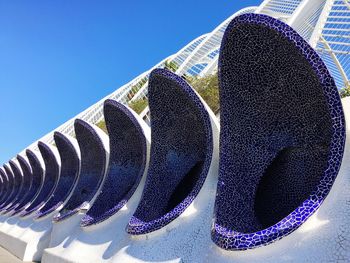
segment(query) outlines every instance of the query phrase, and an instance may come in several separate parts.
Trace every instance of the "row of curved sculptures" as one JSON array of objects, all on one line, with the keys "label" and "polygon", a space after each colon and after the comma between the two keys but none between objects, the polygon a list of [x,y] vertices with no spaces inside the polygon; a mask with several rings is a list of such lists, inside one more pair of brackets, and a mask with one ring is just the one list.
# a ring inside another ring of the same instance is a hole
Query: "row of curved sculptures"
[{"label": "row of curved sculptures", "polygon": [[[219,62],[220,110],[220,126],[209,108],[184,79],[164,69],[155,69],[149,77],[149,104],[151,115],[151,130],[132,110],[114,100],[107,100],[104,105],[104,115],[108,132],[108,136],[96,127],[79,119],[74,123],[76,139],[58,132],[54,134],[55,146],[39,142],[39,152],[27,150],[25,156],[19,155],[0,169],[0,209],[3,219],[3,225],[12,218],[17,218],[12,225],[30,218],[32,225],[49,218],[50,232],[53,224],[51,239],[61,231],[55,231],[55,226],[79,214],[78,221],[81,229],[93,229],[101,224],[107,227],[107,232],[116,230],[107,226],[126,209],[131,210],[122,231],[129,236],[141,236],[162,230],[167,225],[186,230],[187,226],[175,223],[197,209],[201,210],[191,228],[211,232],[208,223],[212,218],[211,239],[219,247],[226,250],[243,250],[269,244],[291,233],[304,223],[319,208],[331,189],[339,170],[343,155],[345,142],[345,122],[341,103],[336,86],[325,65],[314,50],[289,26],[273,18],[264,15],[246,14],[234,19],[226,29],[221,48]],[[168,238],[178,240],[176,234],[169,234]],[[44,255],[43,260],[49,262],[50,255]],[[51,242],[51,246],[59,244],[62,240]],[[11,228],[6,228],[8,238]],[[106,251],[102,258],[109,258]],[[192,233],[191,239],[196,240]]]}]

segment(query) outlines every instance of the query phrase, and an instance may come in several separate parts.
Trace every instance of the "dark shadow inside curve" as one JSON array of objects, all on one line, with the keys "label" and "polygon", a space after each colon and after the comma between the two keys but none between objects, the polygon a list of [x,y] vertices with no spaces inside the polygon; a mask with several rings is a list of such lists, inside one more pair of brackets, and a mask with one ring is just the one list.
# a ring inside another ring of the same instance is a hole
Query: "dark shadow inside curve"
[{"label": "dark shadow inside curve", "polygon": [[[5,182],[3,178],[3,175],[1,167],[0,169],[0,202],[1,200],[1,199],[4,194],[5,186]],[[1,205],[1,201],[0,203]]]},{"label": "dark shadow inside curve", "polygon": [[14,210],[14,211],[13,215],[17,214],[23,210],[26,206],[36,198],[39,193],[41,186],[43,182],[44,171],[41,163],[35,153],[30,150],[26,150],[26,154],[28,158],[29,163],[31,167],[31,173],[27,174],[31,177],[31,186],[26,196],[25,197]]},{"label": "dark shadow inside curve", "polygon": [[202,186],[207,175],[211,160],[212,152],[212,134],[209,116],[203,105],[188,83],[178,76],[166,70],[158,69],[152,72],[149,81],[149,104],[151,115],[152,142],[150,164],[145,187],[142,198],[137,209],[128,226],[128,232],[132,234],[144,234],[158,229],[169,223],[181,214],[195,198]]},{"label": "dark shadow inside curve", "polygon": [[9,183],[9,189],[7,197],[3,203],[0,207],[1,210],[7,207],[12,201],[15,197],[16,193],[15,184],[15,179],[14,174],[10,168],[5,164],[4,166],[5,172],[6,172]]},{"label": "dark shadow inside curve", "polygon": [[76,137],[81,151],[81,170],[77,184],[71,196],[68,201],[57,216],[53,217],[55,221],[60,221],[78,212],[80,208],[92,200],[100,187],[104,177],[106,162],[106,153],[101,139],[95,130],[87,123],[81,120],[76,119],[74,124]]},{"label": "dark shadow inside curve", "polygon": [[293,147],[284,149],[278,153],[276,157],[268,167],[262,177],[257,188],[255,199],[255,215],[259,221],[262,228],[266,228],[285,218],[289,214],[305,200],[306,200],[315,189],[322,178],[325,167],[325,160],[327,159],[329,152],[327,145],[317,145],[306,148],[301,148]]},{"label": "dark shadow inside curve", "polygon": [[12,202],[10,206],[9,206],[4,210],[7,212],[11,211],[13,208],[19,204],[28,189],[24,177],[24,172],[19,166],[21,167],[20,162],[18,162],[18,166],[14,161],[10,161],[10,165],[12,169],[13,173],[14,172],[17,183],[16,189],[17,187],[17,193],[15,198]]},{"label": "dark shadow inside curve", "polygon": [[170,211],[174,209],[179,203],[187,197],[189,192],[193,189],[198,181],[201,174],[204,162],[202,161],[198,161],[200,162],[195,163],[188,173],[186,173],[182,179],[176,187],[173,192],[169,199],[167,207],[165,211]]},{"label": "dark shadow inside curve", "polygon": [[18,154],[17,159],[20,165],[23,175],[23,184],[20,196],[21,196],[18,202],[12,209],[13,210],[14,210],[20,206],[26,199],[29,194],[30,194],[33,182],[33,177],[31,167],[29,163],[29,160],[25,159],[23,156],[19,155]]},{"label": "dark shadow inside curve", "polygon": [[104,104],[104,115],[110,140],[110,151],[109,166],[104,185],[100,194],[92,206],[83,218],[81,224],[83,226],[87,226],[92,224],[96,224],[108,218],[117,212],[124,206],[136,189],[144,172],[147,151],[146,140],[144,136],[143,131],[135,117],[132,114],[124,105],[112,100],[107,100]]},{"label": "dark shadow inside curve", "polygon": [[6,172],[2,169],[0,169],[0,174],[2,178],[2,190],[0,198],[0,207],[7,198],[10,190],[10,188],[9,181]]},{"label": "dark shadow inside curve", "polygon": [[[310,58],[306,58],[299,47],[275,28],[283,27],[292,37],[298,34],[281,22],[267,16],[248,14],[233,21],[225,34],[220,53],[219,66],[220,94],[221,108],[220,165],[219,181],[215,206],[215,226],[213,240],[222,247],[228,249],[243,249],[270,242],[281,235],[276,229],[270,231],[276,235],[264,238],[265,233],[262,231],[260,241],[257,237],[256,243],[240,240],[241,236],[234,237],[229,231],[236,231],[247,235],[273,226],[288,216],[313,195],[325,176],[330,156],[337,151],[331,150],[332,132],[332,121],[328,99],[325,95],[325,86],[334,88],[334,93],[337,97],[336,87],[325,66],[311,48],[307,46]],[[320,72],[317,72],[313,67],[314,60],[318,62]],[[258,24],[254,23],[254,19],[265,22]],[[284,229],[288,232],[288,221]],[[305,220],[305,215],[297,221]]]},{"label": "dark shadow inside curve", "polygon": [[59,180],[56,188],[50,199],[45,204],[38,212],[38,217],[42,217],[56,210],[60,205],[64,203],[70,194],[74,187],[79,175],[80,161],[78,154],[74,146],[70,140],[66,136],[58,132],[54,132],[54,139],[60,155],[61,161],[61,171]]},{"label": "dark shadow inside curve", "polygon": [[45,165],[45,172],[44,181],[41,189],[38,195],[32,203],[22,212],[21,216],[26,216],[39,209],[50,197],[56,188],[59,177],[59,165],[57,159],[55,155],[48,145],[44,143],[40,142],[38,144],[39,149],[44,161]]}]

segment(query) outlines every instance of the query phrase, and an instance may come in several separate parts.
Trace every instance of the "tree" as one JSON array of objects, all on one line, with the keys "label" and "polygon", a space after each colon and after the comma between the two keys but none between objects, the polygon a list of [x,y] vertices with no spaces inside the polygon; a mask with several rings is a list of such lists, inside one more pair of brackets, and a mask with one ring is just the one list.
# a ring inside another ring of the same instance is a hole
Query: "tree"
[{"label": "tree", "polygon": [[96,122],[96,126],[103,130],[107,135],[108,133],[105,121],[103,118],[102,120],[100,120],[97,124]]},{"label": "tree", "polygon": [[166,62],[165,60],[164,67],[165,68],[173,72],[176,72],[179,67],[179,65],[174,61],[167,60]]},{"label": "tree", "polygon": [[344,98],[350,96],[350,82],[349,82],[347,83],[346,83],[345,87],[340,90],[340,94],[341,98]]},{"label": "tree", "polygon": [[132,101],[128,103],[129,107],[134,110],[137,114],[140,114],[148,105],[148,100],[146,98],[142,98],[140,99],[139,99]]},{"label": "tree", "polygon": [[202,77],[190,77],[186,76],[186,79],[188,82],[199,94],[212,110],[216,115],[219,111],[220,107],[219,100],[219,92],[218,77],[217,73],[216,73]]}]

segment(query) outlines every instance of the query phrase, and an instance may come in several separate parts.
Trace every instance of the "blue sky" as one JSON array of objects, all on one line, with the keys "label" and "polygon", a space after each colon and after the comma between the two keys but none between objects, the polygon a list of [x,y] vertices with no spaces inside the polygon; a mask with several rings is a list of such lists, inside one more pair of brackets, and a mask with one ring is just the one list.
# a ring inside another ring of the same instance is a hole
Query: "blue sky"
[{"label": "blue sky", "polygon": [[197,36],[212,30],[226,18],[241,8],[260,4],[261,0],[231,0],[193,0],[163,1],[157,0],[139,1],[84,1],[80,0],[42,1],[34,1],[0,0],[0,90],[1,94],[0,129],[0,164],[7,161],[30,144],[88,107],[169,55],[173,54]]}]

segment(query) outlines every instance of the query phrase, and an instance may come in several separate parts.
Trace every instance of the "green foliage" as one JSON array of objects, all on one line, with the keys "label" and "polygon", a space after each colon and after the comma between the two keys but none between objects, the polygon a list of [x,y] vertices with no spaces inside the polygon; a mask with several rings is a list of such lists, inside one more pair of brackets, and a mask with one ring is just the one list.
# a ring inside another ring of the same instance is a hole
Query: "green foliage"
[{"label": "green foliage", "polygon": [[[219,99],[218,78],[217,73],[203,77],[193,77],[183,76],[188,82],[200,95],[203,99],[213,111],[216,115],[220,108],[219,103]],[[142,98],[129,102],[128,105],[129,107],[139,114],[148,106],[148,102],[147,98]],[[172,62],[168,63],[165,63],[169,68]],[[173,65],[176,65],[175,61]]]},{"label": "green foliage", "polygon": [[131,87],[131,88],[128,94],[127,95],[129,100],[133,98],[134,96],[142,87],[147,81],[148,80],[147,77],[144,77]]},{"label": "green foliage", "polygon": [[179,66],[175,61],[171,61],[167,60],[166,62],[165,60],[164,67],[165,68],[173,72],[177,72],[176,71],[179,67]]},{"label": "green foliage", "polygon": [[107,134],[108,134],[108,133],[105,121],[103,118],[102,121],[101,119],[98,123],[94,124],[101,129]]},{"label": "green foliage", "polygon": [[189,83],[200,95],[203,99],[205,101],[215,114],[219,111],[220,107],[219,100],[219,95],[218,76],[216,72],[215,74],[207,75],[208,76],[197,78],[199,77],[186,77],[186,79]]},{"label": "green foliage", "polygon": [[134,110],[137,114],[140,114],[148,105],[148,100],[145,98],[141,98],[143,99],[138,99],[133,101],[128,104],[130,108]]},{"label": "green foliage", "polygon": [[345,87],[340,90],[340,94],[341,98],[349,97],[350,95],[350,83],[347,83],[346,86],[347,87]]}]

